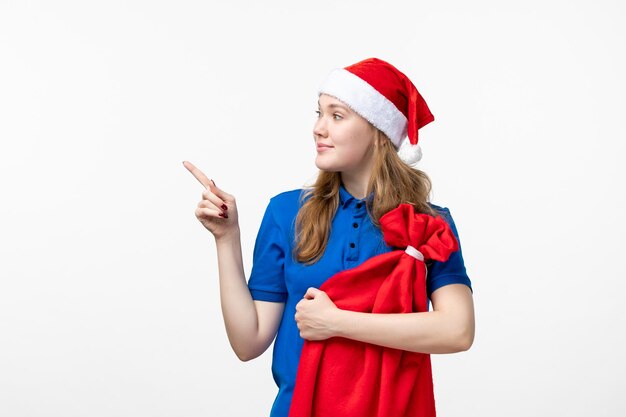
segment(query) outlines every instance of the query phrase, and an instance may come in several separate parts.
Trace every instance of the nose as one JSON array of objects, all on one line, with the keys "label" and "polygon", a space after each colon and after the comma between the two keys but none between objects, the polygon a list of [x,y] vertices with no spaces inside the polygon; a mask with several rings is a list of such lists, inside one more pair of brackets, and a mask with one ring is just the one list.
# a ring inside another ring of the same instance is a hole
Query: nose
[{"label": "nose", "polygon": [[324,117],[319,117],[316,121],[313,128],[314,138],[320,137],[324,137],[327,135],[326,122],[324,121]]}]

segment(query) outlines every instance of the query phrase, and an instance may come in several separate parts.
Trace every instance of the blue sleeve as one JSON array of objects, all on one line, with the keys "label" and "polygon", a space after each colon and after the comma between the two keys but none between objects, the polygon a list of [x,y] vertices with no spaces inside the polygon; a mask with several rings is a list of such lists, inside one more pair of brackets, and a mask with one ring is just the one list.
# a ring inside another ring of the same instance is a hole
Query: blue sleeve
[{"label": "blue sleeve", "polygon": [[458,250],[452,253],[446,262],[433,261],[428,270],[427,283],[427,293],[429,300],[433,291],[441,287],[450,284],[459,283],[467,285],[473,293],[470,280],[467,274],[462,254],[460,242],[456,226],[448,208],[443,207],[441,211],[443,217],[449,225],[459,244]]},{"label": "blue sleeve", "polygon": [[287,298],[287,291],[285,283],[284,265],[285,253],[289,250],[286,241],[286,237],[276,221],[276,216],[275,209],[276,201],[271,198],[264,214],[256,239],[253,254],[253,263],[251,273],[248,282],[248,287],[253,299],[257,300],[277,302],[285,302]]}]

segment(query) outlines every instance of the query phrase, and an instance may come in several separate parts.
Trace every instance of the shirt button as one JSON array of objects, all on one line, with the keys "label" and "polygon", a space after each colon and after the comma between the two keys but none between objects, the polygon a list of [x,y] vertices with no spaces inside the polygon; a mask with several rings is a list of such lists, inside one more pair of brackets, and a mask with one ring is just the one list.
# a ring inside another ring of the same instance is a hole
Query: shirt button
[{"label": "shirt button", "polygon": [[358,228],[358,223],[353,223],[353,227],[356,228]]},{"label": "shirt button", "polygon": [[355,247],[355,243],[351,242],[350,245],[351,248],[354,248]]}]

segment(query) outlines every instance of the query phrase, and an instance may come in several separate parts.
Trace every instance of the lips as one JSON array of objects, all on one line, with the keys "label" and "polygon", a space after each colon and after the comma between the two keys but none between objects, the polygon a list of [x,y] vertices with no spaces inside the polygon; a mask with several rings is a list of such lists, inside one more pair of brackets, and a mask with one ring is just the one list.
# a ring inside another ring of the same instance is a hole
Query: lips
[{"label": "lips", "polygon": [[318,149],[322,149],[331,148],[334,146],[326,145],[328,144],[318,143],[317,146]]}]

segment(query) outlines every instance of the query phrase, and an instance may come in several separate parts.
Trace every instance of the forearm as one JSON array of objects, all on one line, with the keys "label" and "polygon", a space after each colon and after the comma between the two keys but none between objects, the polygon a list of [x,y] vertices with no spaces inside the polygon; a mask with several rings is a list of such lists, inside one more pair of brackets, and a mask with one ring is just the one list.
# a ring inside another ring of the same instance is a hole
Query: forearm
[{"label": "forearm", "polygon": [[374,344],[409,351],[427,353],[452,353],[467,350],[472,341],[467,328],[444,311],[434,311],[414,313],[389,314],[364,313],[345,310],[338,310],[335,323],[337,337],[338,336]]},{"label": "forearm", "polygon": [[243,268],[240,235],[239,230],[230,237],[216,240],[219,275],[221,307],[228,339],[234,351],[240,359],[246,360],[255,354],[258,331],[258,319],[255,305],[248,288]]}]

